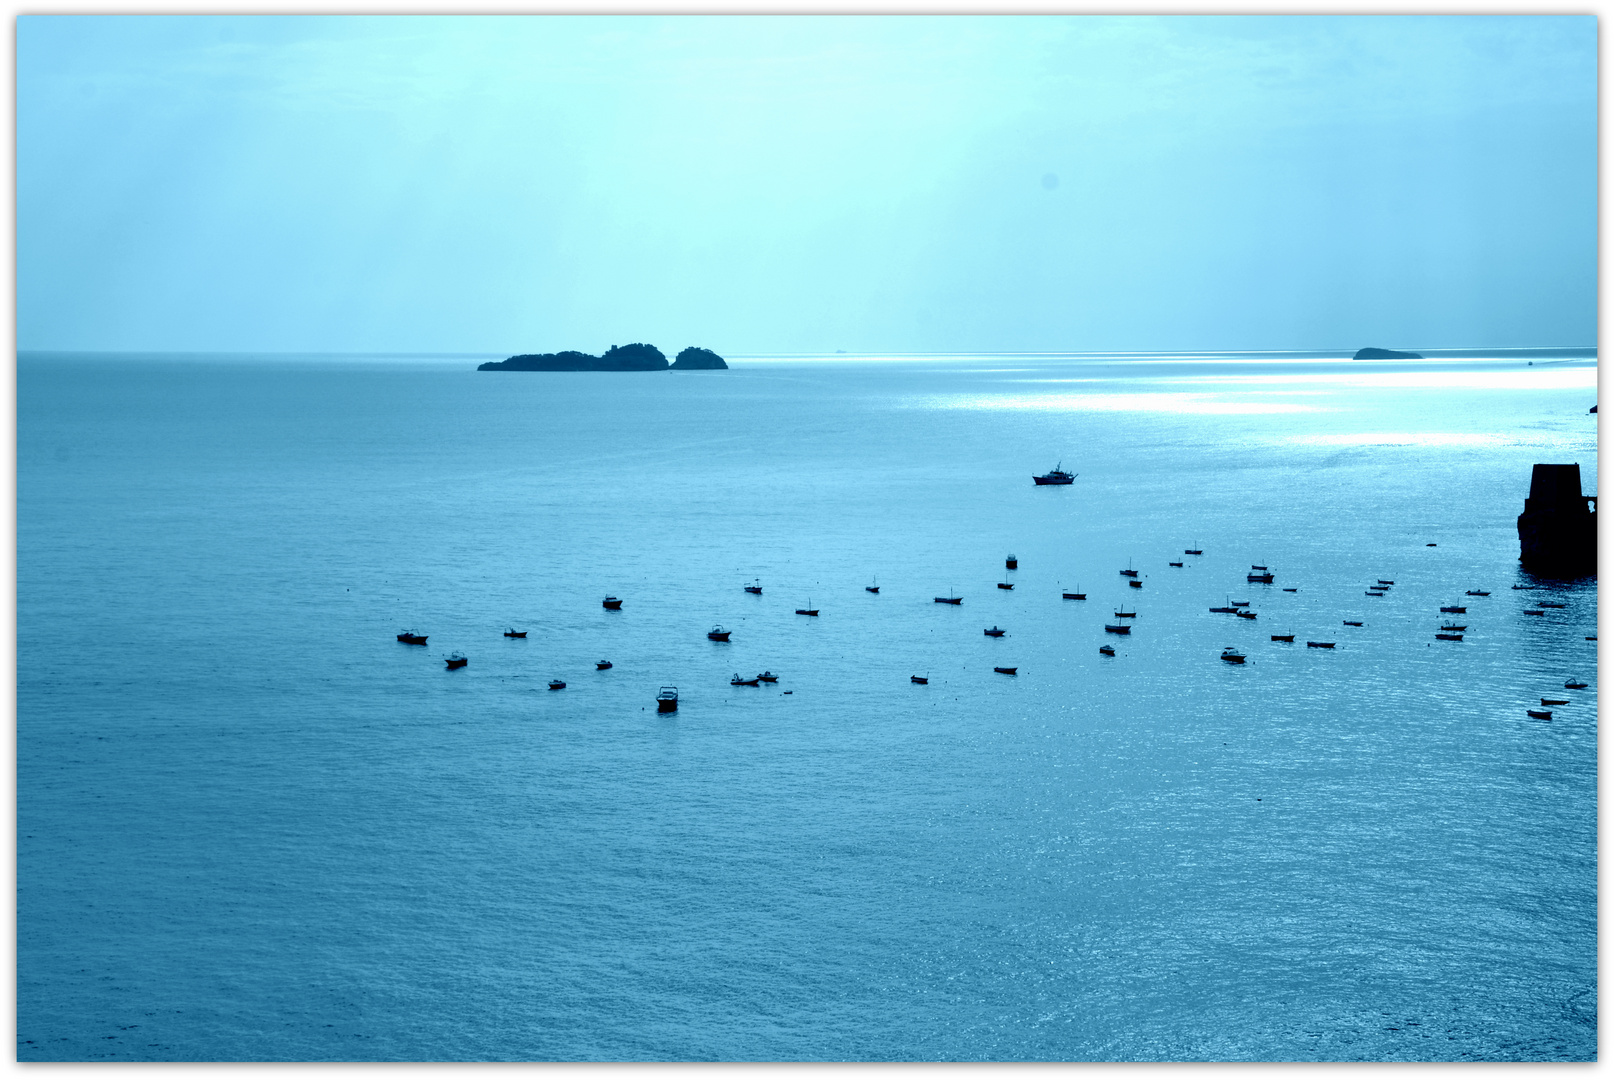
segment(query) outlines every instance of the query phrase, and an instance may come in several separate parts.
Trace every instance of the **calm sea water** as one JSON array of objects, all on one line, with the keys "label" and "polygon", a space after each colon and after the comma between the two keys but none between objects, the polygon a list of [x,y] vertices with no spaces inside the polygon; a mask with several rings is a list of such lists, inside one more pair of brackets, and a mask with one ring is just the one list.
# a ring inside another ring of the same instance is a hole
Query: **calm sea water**
[{"label": "calm sea water", "polygon": [[[727,373],[478,373],[467,359],[23,356],[18,369],[18,1058],[27,1059],[1586,1059],[1596,1054],[1596,590],[1593,578],[1521,593],[1515,527],[1534,462],[1576,462],[1595,491],[1595,361],[1488,358],[1363,365],[1311,357],[737,360]],[[1434,642],[1442,604],[1466,604],[1464,642]],[[1129,638],[1102,632],[1120,603],[1139,612]],[[1059,460],[1079,478],[1063,489],[1030,483]],[[1287,632],[1339,643],[1333,653],[1268,640]],[[1571,698],[1547,723],[1525,716],[1541,696]],[[1256,621],[1208,612],[1229,598],[1250,601]],[[661,684],[680,688],[676,716],[655,713]],[[777,687],[729,687],[766,667]],[[1246,584],[1252,563],[1272,567],[1273,586]],[[403,628],[430,635],[424,649],[395,642]]]}]

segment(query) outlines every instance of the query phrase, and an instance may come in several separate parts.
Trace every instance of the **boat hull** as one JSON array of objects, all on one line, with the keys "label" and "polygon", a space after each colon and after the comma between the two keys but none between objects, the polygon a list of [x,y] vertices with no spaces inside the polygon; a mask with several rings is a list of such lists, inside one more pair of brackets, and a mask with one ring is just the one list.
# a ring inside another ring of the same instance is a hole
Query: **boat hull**
[{"label": "boat hull", "polygon": [[994,667],[994,672],[1009,675],[1017,675],[1017,667]]},{"label": "boat hull", "polygon": [[1035,476],[1033,478],[1035,486],[1060,486],[1069,485],[1073,482],[1074,476],[1068,476],[1062,477],[1051,475]]}]

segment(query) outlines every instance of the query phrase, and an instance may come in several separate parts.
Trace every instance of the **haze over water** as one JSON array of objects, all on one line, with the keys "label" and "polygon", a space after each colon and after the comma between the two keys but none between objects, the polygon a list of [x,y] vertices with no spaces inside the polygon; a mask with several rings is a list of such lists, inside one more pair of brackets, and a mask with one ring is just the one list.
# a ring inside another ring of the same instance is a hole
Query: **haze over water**
[{"label": "haze over water", "polygon": [[[18,370],[18,1055],[20,1059],[1589,1059],[1596,1048],[1596,580],[1521,592],[1516,526],[1534,462],[1580,462],[1586,492],[1596,492],[1595,360],[1501,356],[1367,364],[1313,355],[732,358],[727,373],[476,373],[474,358],[24,354]],[[1128,638],[1101,629],[1121,603],[1139,612]],[[1030,478],[1062,461],[1076,483],[1039,489]],[[1525,716],[1542,696],[1571,698],[1545,722]],[[1229,599],[1250,600],[1256,621],[1207,611]],[[655,713],[659,685],[679,686],[679,712]],[[1468,626],[1462,643],[1433,640],[1449,618]],[[1272,567],[1272,586],[1245,583],[1252,563]],[[728,686],[768,668],[778,687]],[[425,649],[395,642],[403,628],[430,635]]]}]

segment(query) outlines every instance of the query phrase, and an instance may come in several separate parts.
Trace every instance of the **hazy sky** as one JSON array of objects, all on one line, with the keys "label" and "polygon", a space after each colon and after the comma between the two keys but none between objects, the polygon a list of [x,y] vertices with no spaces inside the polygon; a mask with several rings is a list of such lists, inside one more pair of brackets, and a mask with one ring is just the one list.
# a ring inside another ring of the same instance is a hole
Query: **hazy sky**
[{"label": "hazy sky", "polygon": [[25,16],[18,19],[18,335],[22,349],[588,352],[635,340],[732,352],[1126,350],[1591,345],[1596,329],[1595,21],[1594,17],[780,17],[143,17]]}]

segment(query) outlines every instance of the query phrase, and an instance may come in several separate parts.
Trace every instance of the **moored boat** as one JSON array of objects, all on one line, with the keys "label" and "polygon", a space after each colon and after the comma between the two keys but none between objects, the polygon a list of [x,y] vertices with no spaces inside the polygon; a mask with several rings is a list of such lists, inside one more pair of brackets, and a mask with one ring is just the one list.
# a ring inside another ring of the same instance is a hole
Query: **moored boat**
[{"label": "moored boat", "polygon": [[1537,609],[1525,609],[1522,613],[1526,615],[1541,616],[1545,616],[1545,611]]},{"label": "moored boat", "polygon": [[526,638],[528,632],[524,631],[517,632],[512,629],[507,629],[507,631],[502,635],[508,638]]},{"label": "moored boat", "polygon": [[1443,632],[1435,634],[1436,640],[1455,641],[1463,641],[1463,634],[1459,633],[1447,633]]},{"label": "moored boat", "polygon": [[1550,699],[1543,697],[1539,699],[1543,706],[1560,706],[1569,704],[1569,699]]},{"label": "moored boat", "polygon": [[1443,613],[1457,613],[1459,614],[1466,613],[1466,606],[1443,606],[1439,609]]},{"label": "moored boat", "polygon": [[1289,587],[1285,587],[1281,590],[1285,592],[1293,593],[1297,592],[1297,588]]},{"label": "moored boat", "polygon": [[1462,625],[1450,624],[1445,624],[1440,627],[1441,631],[1450,632],[1462,632],[1466,630],[1466,624]]},{"label": "moored boat", "polygon": [[725,630],[719,625],[715,627],[707,633],[708,639],[712,641],[729,642],[731,631]]},{"label": "moored boat", "polygon": [[665,713],[677,711],[678,705],[678,695],[676,686],[661,686],[656,698],[658,712]]},{"label": "moored boat", "polygon": [[[1086,593],[1081,591],[1070,592],[1062,590],[1062,598],[1066,600],[1086,600]],[[1077,587],[1079,591],[1079,583]]]},{"label": "moored boat", "polygon": [[1112,657],[1116,655],[1114,647],[1110,645],[1106,644],[1099,647],[1099,652],[1103,655]]},{"label": "moored boat", "polygon": [[1552,713],[1550,710],[1538,709],[1527,709],[1527,713],[1531,718],[1548,720],[1552,719]]},{"label": "moored boat", "polygon": [[1335,648],[1335,642],[1329,642],[1313,641],[1307,640],[1306,645],[1310,648],[1316,648],[1331,649]]},{"label": "moored boat", "polygon": [[760,682],[759,678],[743,679],[738,673],[734,673],[731,679],[730,686],[758,686]]},{"label": "moored boat", "polygon": [[1070,485],[1077,474],[1062,471],[1062,461],[1052,470],[1046,474],[1033,476],[1034,484],[1038,486]]},{"label": "moored boat", "polygon": [[[817,617],[819,614],[819,609],[809,607],[795,609],[795,614]],[[810,606],[810,598],[809,603]]]},{"label": "moored boat", "polygon": [[1211,613],[1237,613],[1239,609],[1231,606],[1219,606],[1217,607],[1212,607],[1208,609]]},{"label": "moored boat", "polygon": [[774,683],[778,683],[778,676],[768,671],[766,671],[756,676],[761,682]]},{"label": "moored boat", "polygon": [[877,577],[874,580],[875,583],[864,587],[866,592],[873,594],[877,594],[880,592],[880,588],[877,583]]},{"label": "moored boat", "polygon": [[1364,624],[1360,621],[1343,620],[1343,625],[1350,626],[1360,627]]},{"label": "moored boat", "polygon": [[983,630],[984,635],[999,638],[1005,635],[1006,631],[999,628],[994,625],[992,628]]},{"label": "moored boat", "polygon": [[468,663],[468,658],[458,652],[456,652],[445,658],[446,667],[451,670],[465,667]]},{"label": "moored boat", "polygon": [[1378,584],[1388,586],[1390,586],[1395,584],[1394,580],[1384,579],[1376,579]]},{"label": "moored boat", "polygon": [[760,585],[760,579],[755,579],[752,584],[744,586],[744,591],[749,594],[758,595],[762,595],[762,588]]},{"label": "moored boat", "polygon": [[553,679],[548,682],[548,689],[552,691],[564,689],[567,685],[564,681],[557,679]]},{"label": "moored boat", "polygon": [[1257,618],[1257,612],[1242,610],[1238,610],[1234,613],[1240,618],[1253,620]]},{"label": "moored boat", "polygon": [[1134,579],[1127,582],[1129,587],[1142,589],[1143,583],[1139,580]]},{"label": "moored boat", "polygon": [[1114,614],[1116,618],[1137,618],[1137,613],[1136,609],[1129,612],[1123,608],[1114,610]]},{"label": "moored boat", "polygon": [[1170,561],[1167,566],[1180,568],[1184,566],[1184,563],[1180,561]]},{"label": "moored boat", "polygon": [[1190,555],[1199,556],[1203,554],[1202,550],[1196,547],[1191,549],[1184,549],[1184,555]]},{"label": "moored boat", "polygon": [[427,635],[420,635],[411,631],[399,632],[396,637],[398,642],[402,643],[418,645],[425,645],[427,641]]},{"label": "moored boat", "polygon": [[933,602],[938,603],[954,605],[961,605],[962,601],[961,597],[951,595],[947,597],[935,597]]},{"label": "moored boat", "polygon": [[1286,642],[1293,643],[1295,634],[1291,633],[1286,634],[1277,634],[1271,635],[1271,640],[1275,642]]},{"label": "moored boat", "polygon": [[601,660],[596,662],[596,671],[612,669],[613,665],[611,661]]},{"label": "moored boat", "polygon": [[1540,607],[1545,608],[1562,609],[1566,608],[1566,604],[1555,602],[1543,602],[1538,602]]},{"label": "moored boat", "polygon": [[608,596],[602,602],[602,606],[607,610],[620,610],[622,605],[622,601],[616,597]]},{"label": "moored boat", "polygon": [[1231,606],[1236,608],[1249,607],[1251,602],[1247,601],[1231,601],[1230,598],[1227,602]]},{"label": "moored boat", "polygon": [[1017,675],[1017,667],[994,667],[994,672],[1009,675]]},{"label": "moored boat", "polygon": [[909,677],[912,684],[928,685],[928,676],[923,677],[915,675]]},{"label": "moored boat", "polygon": [[1247,574],[1247,583],[1260,583],[1269,584],[1273,583],[1274,578],[1271,573],[1265,573],[1255,574]]},{"label": "moored boat", "polygon": [[1489,596],[1490,592],[1486,590],[1468,590],[1466,595],[1473,596]]},{"label": "moored boat", "polygon": [[1564,683],[1565,689],[1583,689],[1587,688],[1588,684],[1574,679],[1570,679]]},{"label": "moored boat", "polygon": [[1012,590],[1014,587],[1013,583],[1003,582],[997,583],[997,588],[1001,590]]},{"label": "moored boat", "polygon": [[1125,635],[1129,635],[1132,628],[1130,624],[1105,624],[1104,628],[1106,632],[1116,634]]},{"label": "moored boat", "polygon": [[1220,658],[1224,661],[1232,663],[1241,664],[1246,663],[1246,656],[1238,652],[1233,646],[1227,646],[1223,651]]}]

